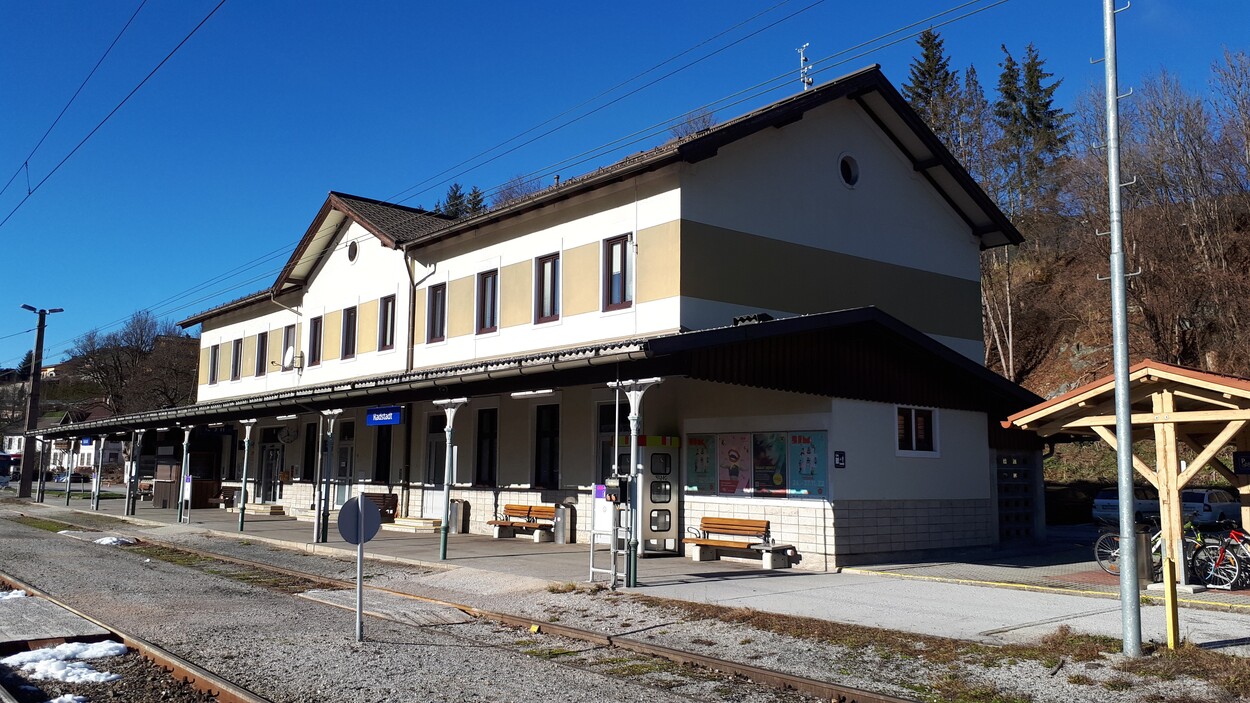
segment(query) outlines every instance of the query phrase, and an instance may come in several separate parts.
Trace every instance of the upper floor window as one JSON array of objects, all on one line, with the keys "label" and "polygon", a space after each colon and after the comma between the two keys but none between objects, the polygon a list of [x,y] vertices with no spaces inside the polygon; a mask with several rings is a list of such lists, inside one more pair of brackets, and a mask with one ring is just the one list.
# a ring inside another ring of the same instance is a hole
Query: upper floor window
[{"label": "upper floor window", "polygon": [[293,324],[285,326],[283,333],[282,353],[283,357],[282,366],[282,370],[291,370],[295,363],[294,358],[295,354],[294,350],[296,342],[296,326]]},{"label": "upper floor window", "polygon": [[268,359],[268,331],[261,332],[256,335],[256,351],[254,375],[258,377],[265,375],[267,371]]},{"label": "upper floor window", "polygon": [[629,256],[631,235],[624,235],[604,241],[603,307],[605,311],[624,309],[631,306],[633,294]]},{"label": "upper floor window", "polygon": [[342,319],[341,353],[340,359],[349,359],[354,358],[356,351],[357,340],[356,336],[357,332],[357,308],[353,306],[349,308],[344,309]]},{"label": "upper floor window", "polygon": [[396,300],[394,294],[381,298],[379,307],[378,350],[388,350],[394,348],[395,340]]},{"label": "upper floor window", "polygon": [[559,267],[560,257],[557,252],[537,259],[535,274],[535,323],[542,323],[554,321],[559,319]]},{"label": "upper floor window", "polygon": [[239,339],[233,340],[232,344],[231,365],[231,380],[240,380],[242,371],[242,361],[243,339]]},{"label": "upper floor window", "polygon": [[447,296],[447,284],[430,285],[428,292],[427,343],[441,342],[445,340],[446,330]]},{"label": "upper floor window", "polygon": [[318,316],[309,320],[309,333],[308,366],[315,366],[321,363],[322,347],[323,318]]},{"label": "upper floor window", "polygon": [[937,454],[936,427],[936,411],[932,409],[903,407],[899,406],[897,410],[897,448],[900,453],[918,453]]},{"label": "upper floor window", "polygon": [[218,383],[218,373],[220,350],[220,345],[212,345],[209,350],[209,357],[208,382],[210,385]]},{"label": "upper floor window", "polygon": [[498,270],[492,270],[478,274],[477,303],[477,334],[496,332],[498,328]]}]

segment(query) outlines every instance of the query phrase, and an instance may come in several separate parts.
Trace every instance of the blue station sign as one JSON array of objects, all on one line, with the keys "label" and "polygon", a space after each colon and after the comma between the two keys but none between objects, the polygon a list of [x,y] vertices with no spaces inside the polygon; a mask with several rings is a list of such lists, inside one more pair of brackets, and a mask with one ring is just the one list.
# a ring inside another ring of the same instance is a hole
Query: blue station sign
[{"label": "blue station sign", "polygon": [[366,422],[366,426],[397,425],[402,422],[402,408],[399,406],[390,406],[367,409]]}]

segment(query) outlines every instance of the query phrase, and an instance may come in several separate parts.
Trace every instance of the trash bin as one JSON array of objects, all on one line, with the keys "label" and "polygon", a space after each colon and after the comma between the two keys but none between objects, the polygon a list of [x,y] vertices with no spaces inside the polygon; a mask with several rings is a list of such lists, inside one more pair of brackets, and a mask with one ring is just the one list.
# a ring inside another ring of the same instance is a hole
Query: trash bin
[{"label": "trash bin", "polygon": [[449,507],[449,532],[452,534],[467,534],[469,531],[468,527],[469,523],[469,505],[468,501],[461,499],[451,499]]},{"label": "trash bin", "polygon": [[556,506],[553,523],[554,523],[553,531],[554,543],[559,544],[568,544],[573,542],[574,507],[570,505],[561,504]]}]

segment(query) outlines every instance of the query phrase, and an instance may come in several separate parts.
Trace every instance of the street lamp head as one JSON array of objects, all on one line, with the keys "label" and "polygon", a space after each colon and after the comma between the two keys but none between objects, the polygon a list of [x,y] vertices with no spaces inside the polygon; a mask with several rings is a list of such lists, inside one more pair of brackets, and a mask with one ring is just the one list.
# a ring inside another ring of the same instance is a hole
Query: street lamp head
[{"label": "street lamp head", "polygon": [[65,310],[61,308],[54,308],[47,311],[50,314],[63,312]]},{"label": "street lamp head", "polygon": [[30,305],[26,304],[22,304],[20,308],[27,310],[31,312],[38,312],[38,310],[34,307]]}]

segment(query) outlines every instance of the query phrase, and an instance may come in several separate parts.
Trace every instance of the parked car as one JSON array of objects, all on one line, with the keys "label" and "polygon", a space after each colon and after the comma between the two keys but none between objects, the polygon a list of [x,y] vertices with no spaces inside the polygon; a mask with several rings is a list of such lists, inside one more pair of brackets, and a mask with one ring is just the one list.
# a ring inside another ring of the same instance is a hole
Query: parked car
[{"label": "parked car", "polygon": [[1194,522],[1203,523],[1211,523],[1239,519],[1241,506],[1238,498],[1227,491],[1220,489],[1200,488],[1202,489],[1185,489],[1181,491],[1182,512],[1185,516],[1194,515]]},{"label": "parked car", "polygon": [[69,473],[56,476],[55,482],[62,483],[68,482],[73,483],[87,483],[91,482],[91,477],[77,473]]},{"label": "parked car", "polygon": [[[1092,515],[1095,522],[1102,522],[1118,526],[1119,514],[1118,487],[1101,489],[1096,495],[1093,502]],[[1134,518],[1136,522],[1143,522],[1149,516],[1160,516],[1160,507],[1157,491],[1151,487],[1141,486],[1134,486]]]},{"label": "parked car", "polygon": [[6,474],[0,474],[0,489],[6,488],[9,486],[10,482],[9,476]]}]

